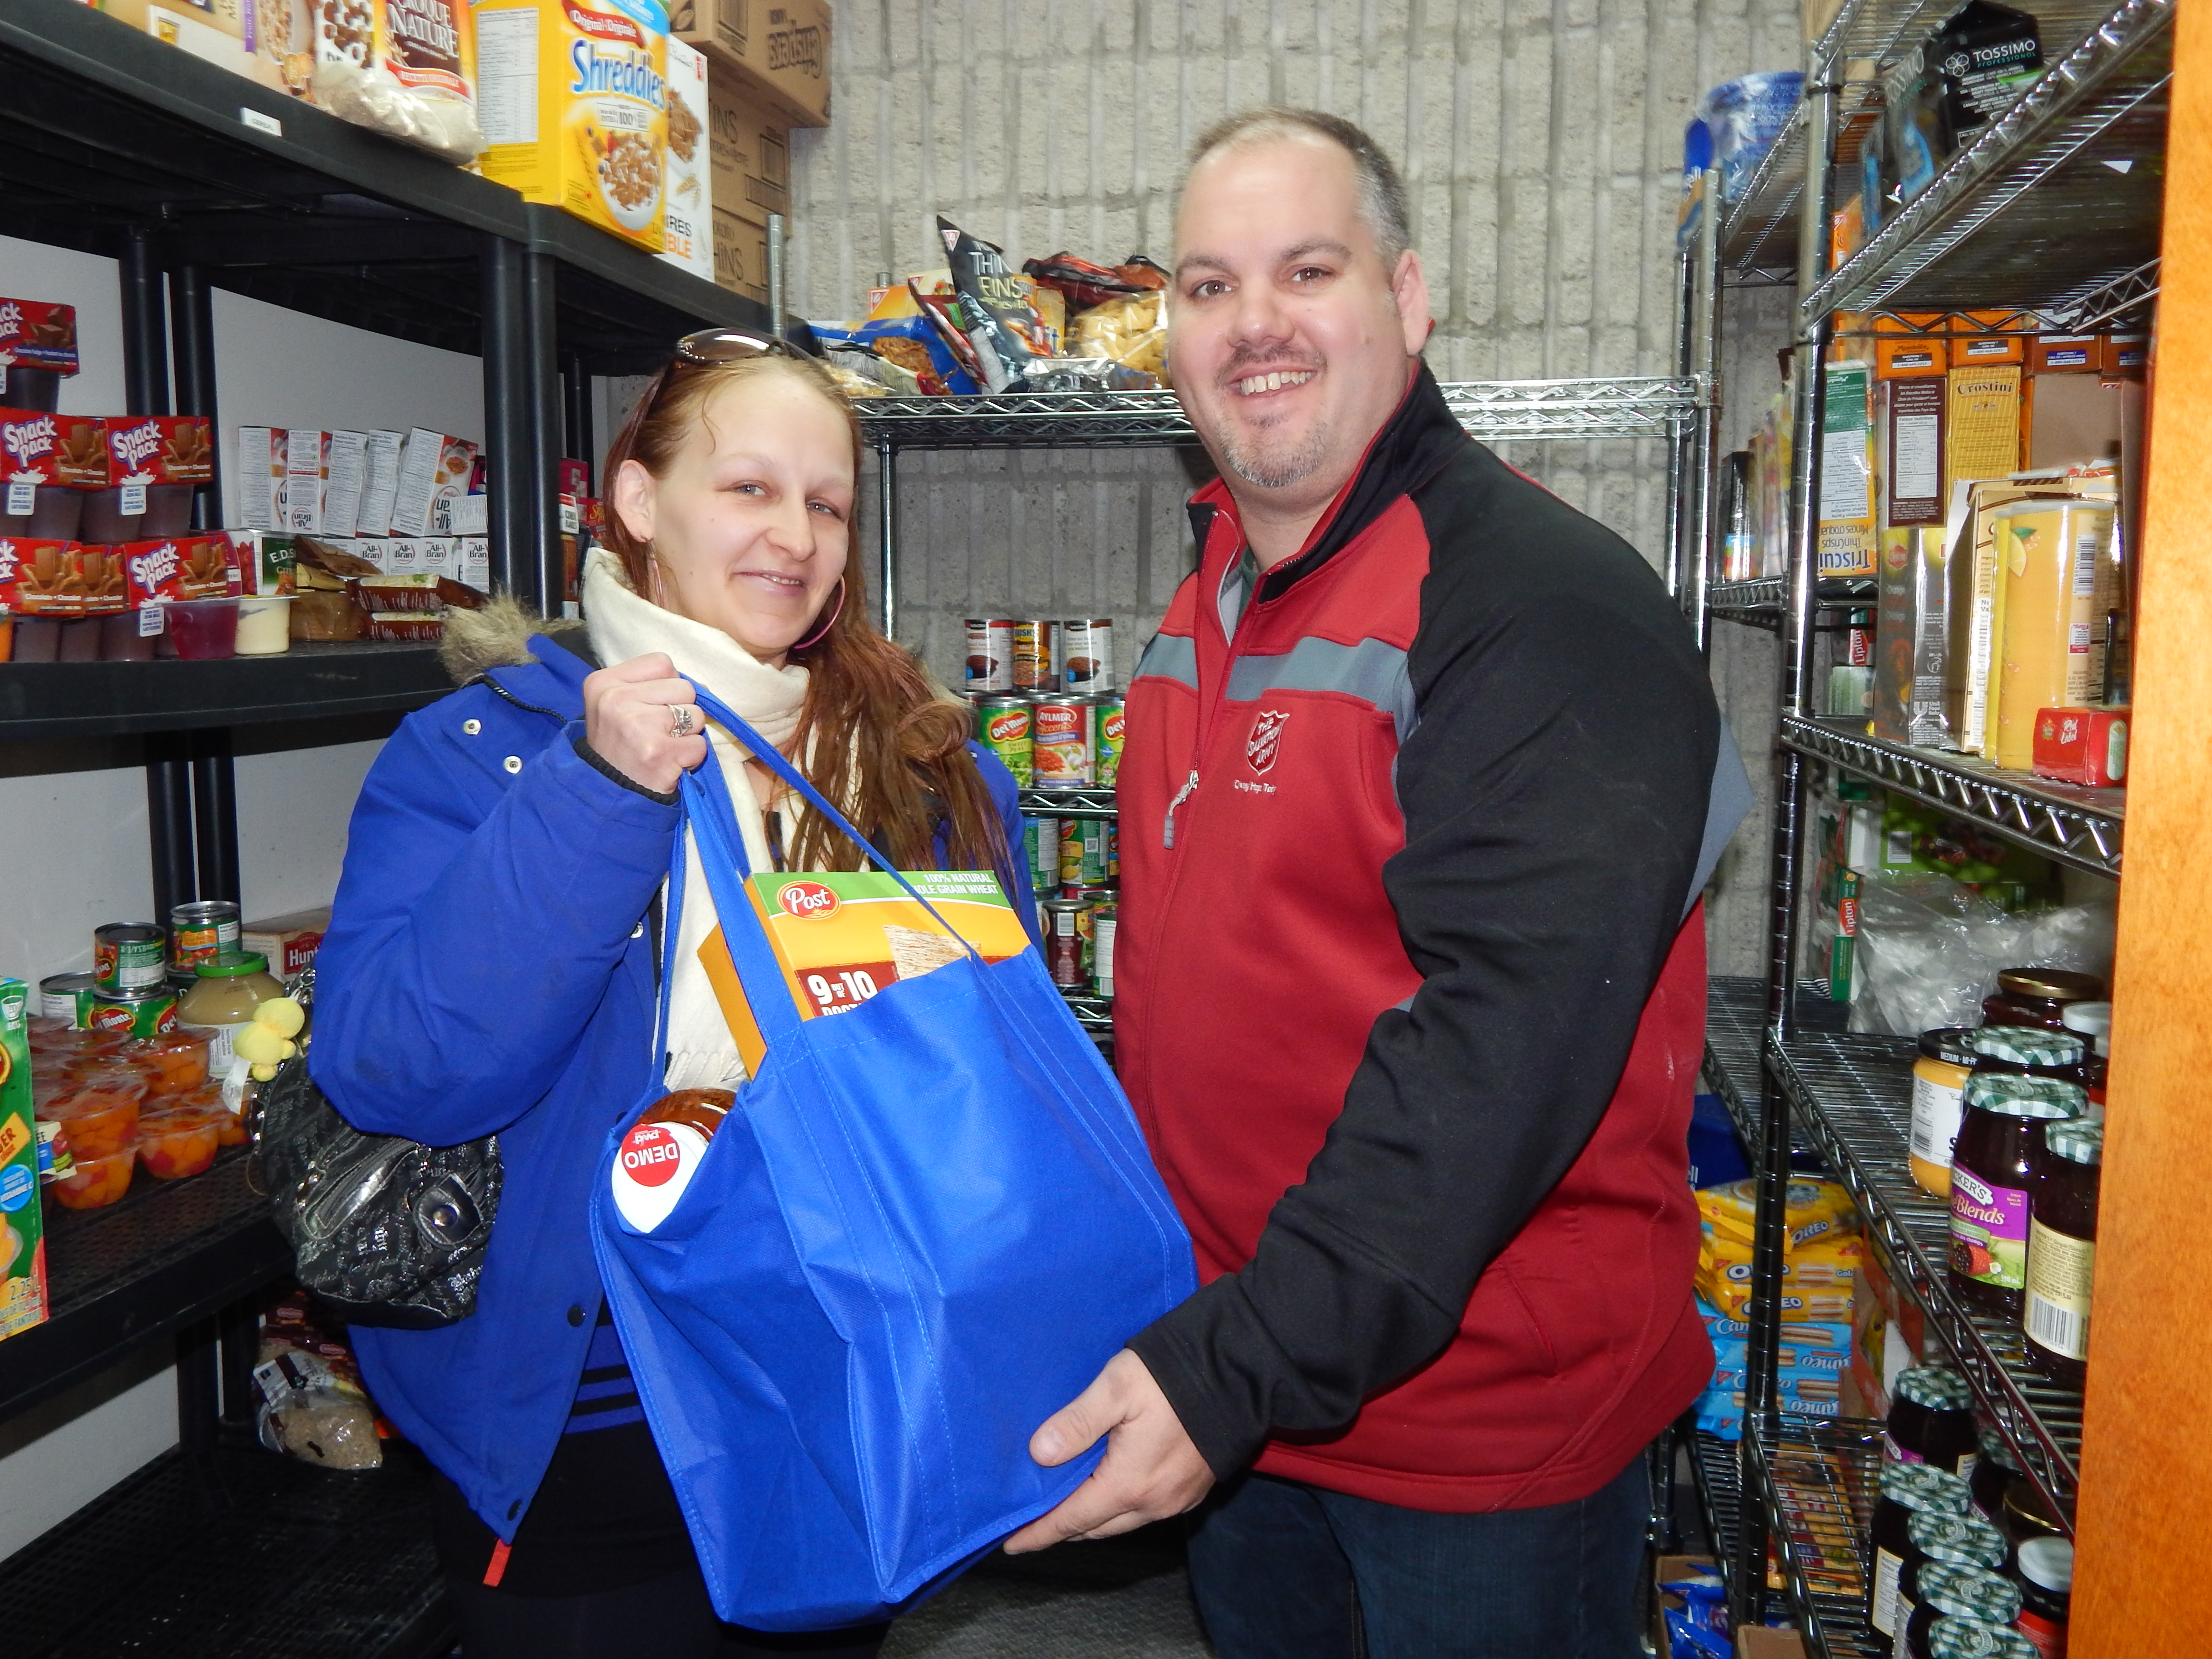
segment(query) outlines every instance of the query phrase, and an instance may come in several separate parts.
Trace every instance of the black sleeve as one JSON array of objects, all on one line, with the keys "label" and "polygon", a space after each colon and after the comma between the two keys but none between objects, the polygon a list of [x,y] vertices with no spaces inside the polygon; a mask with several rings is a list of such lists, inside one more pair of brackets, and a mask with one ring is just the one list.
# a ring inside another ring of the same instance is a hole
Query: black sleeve
[{"label": "black sleeve", "polygon": [[651,789],[616,768],[596,750],[580,733],[572,741],[575,753],[590,766],[617,784],[664,805],[674,805],[678,799],[677,792],[662,792]]},{"label": "black sleeve", "polygon": [[1277,1202],[1249,1263],[1206,1286],[1132,1342],[1217,1475],[1243,1467],[1272,1433],[1324,1435],[1348,1425],[1365,1400],[1438,1353],[1458,1328],[1477,1280],[1582,1152],[1617,1087],[1643,1009],[1684,917],[1698,864],[1718,738],[1718,712],[1686,626],[1649,568],[1626,545],[1548,497],[1526,509],[1530,522],[1510,538],[1427,498],[1419,495],[1434,549],[1410,671],[1419,722],[1401,749],[1396,781],[1407,840],[1382,875],[1420,990],[1376,1019],[1340,1115],[1305,1176]]}]

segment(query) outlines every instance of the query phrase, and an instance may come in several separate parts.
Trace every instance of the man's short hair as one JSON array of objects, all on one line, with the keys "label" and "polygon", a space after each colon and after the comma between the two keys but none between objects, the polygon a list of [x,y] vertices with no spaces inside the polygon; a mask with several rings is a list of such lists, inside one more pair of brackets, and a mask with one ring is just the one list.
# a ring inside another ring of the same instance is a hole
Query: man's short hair
[{"label": "man's short hair", "polygon": [[1263,106],[1227,117],[1208,128],[1197,140],[1189,156],[1192,168],[1217,150],[1273,140],[1317,137],[1336,143],[1350,155],[1355,169],[1360,213],[1373,234],[1386,271],[1395,267],[1401,254],[1411,246],[1410,216],[1404,185],[1395,166],[1376,142],[1355,124],[1328,112],[1282,106]]}]

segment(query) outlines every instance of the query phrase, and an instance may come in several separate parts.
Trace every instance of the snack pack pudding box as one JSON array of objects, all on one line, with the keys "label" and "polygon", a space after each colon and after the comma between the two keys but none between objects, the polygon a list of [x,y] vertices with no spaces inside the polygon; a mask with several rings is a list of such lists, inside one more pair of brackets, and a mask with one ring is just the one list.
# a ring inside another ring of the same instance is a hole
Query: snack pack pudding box
[{"label": "snack pack pudding box", "polygon": [[27,1038],[29,988],[21,979],[0,978],[0,1340],[42,1323],[48,1316],[48,1290]]}]

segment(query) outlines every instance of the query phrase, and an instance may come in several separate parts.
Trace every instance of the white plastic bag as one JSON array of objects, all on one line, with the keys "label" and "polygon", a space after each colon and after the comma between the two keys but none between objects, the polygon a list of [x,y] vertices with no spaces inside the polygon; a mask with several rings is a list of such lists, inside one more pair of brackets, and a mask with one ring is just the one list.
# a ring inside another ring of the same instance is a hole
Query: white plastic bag
[{"label": "white plastic bag", "polygon": [[2062,968],[2109,980],[2116,915],[2112,904],[2093,902],[2011,915],[1959,883],[1936,875],[1869,877],[1862,885],[1855,963],[1858,991],[1851,1007],[1850,1030],[1912,1036],[1937,1027],[1979,1026],[1982,1000],[1995,991],[1999,971],[2015,967]]}]

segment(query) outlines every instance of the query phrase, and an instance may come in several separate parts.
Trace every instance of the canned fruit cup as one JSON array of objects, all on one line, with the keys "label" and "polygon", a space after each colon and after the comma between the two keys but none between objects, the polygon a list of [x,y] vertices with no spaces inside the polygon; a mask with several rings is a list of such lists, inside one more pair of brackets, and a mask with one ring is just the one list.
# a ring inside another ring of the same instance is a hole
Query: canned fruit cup
[{"label": "canned fruit cup", "polygon": [[179,659],[189,660],[225,659],[235,656],[240,601],[234,598],[167,601],[163,605],[166,629],[172,636]]},{"label": "canned fruit cup", "polygon": [[70,1170],[57,1176],[47,1189],[63,1207],[73,1210],[88,1210],[109,1206],[119,1200],[129,1189],[137,1154],[135,1146],[96,1159],[78,1154]]},{"label": "canned fruit cup", "polygon": [[51,1102],[39,1115],[43,1121],[56,1124],[75,1158],[97,1159],[134,1151],[142,1115],[140,1102],[136,1098],[118,1099],[106,1095],[96,1097],[76,1096],[66,1098],[59,1106]]},{"label": "canned fruit cup", "polygon": [[220,1147],[224,1119],[231,1115],[219,1109],[182,1108],[150,1114],[141,1119],[137,1152],[149,1175],[160,1179],[178,1179],[201,1173],[213,1164]]},{"label": "canned fruit cup", "polygon": [[164,1096],[183,1094],[206,1084],[209,1075],[210,1039],[207,1034],[173,1030],[152,1038],[135,1041],[125,1046],[124,1058],[149,1071],[153,1093]]}]

